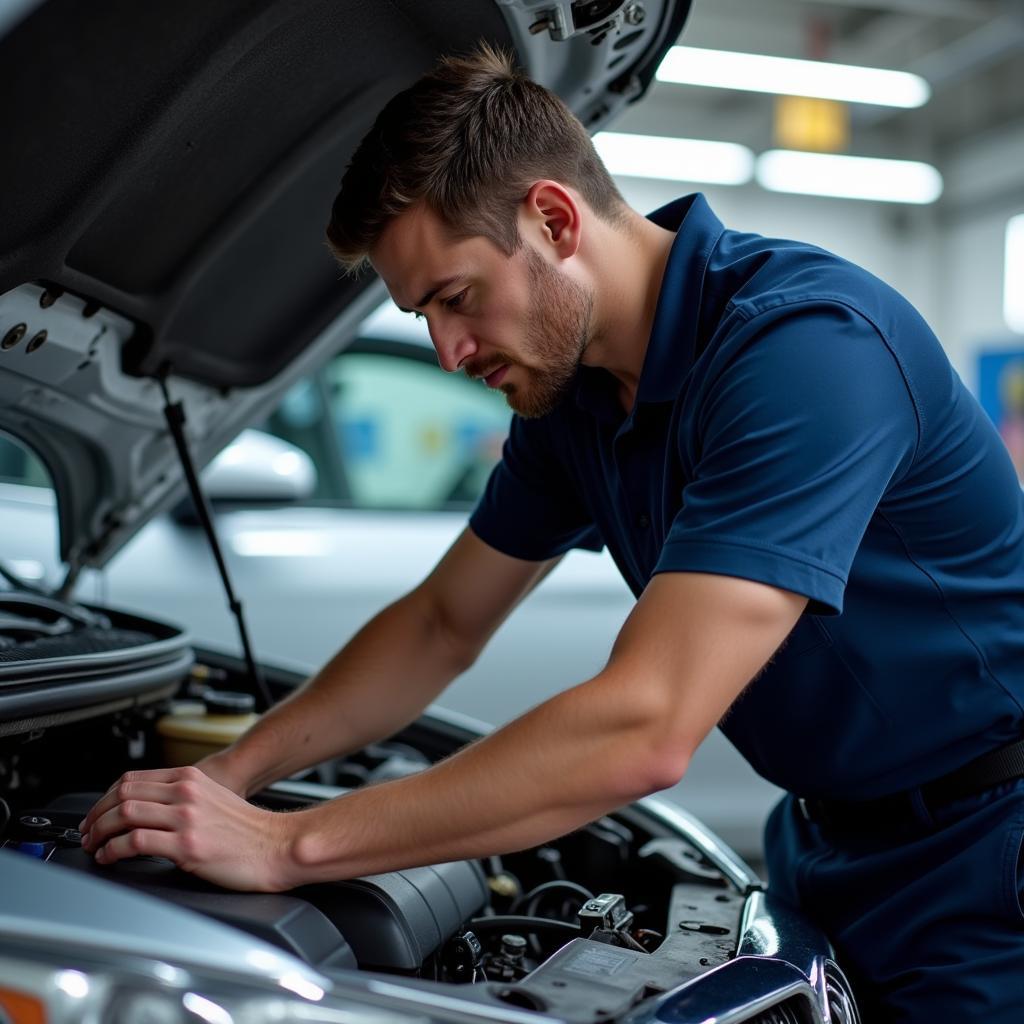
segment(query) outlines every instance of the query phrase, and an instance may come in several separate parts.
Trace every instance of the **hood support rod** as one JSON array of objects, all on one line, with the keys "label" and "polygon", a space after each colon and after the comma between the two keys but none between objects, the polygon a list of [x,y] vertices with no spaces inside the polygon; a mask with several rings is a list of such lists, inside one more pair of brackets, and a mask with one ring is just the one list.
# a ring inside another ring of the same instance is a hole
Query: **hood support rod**
[{"label": "hood support rod", "polygon": [[164,397],[164,415],[180,461],[194,506],[213,553],[228,600],[229,607],[236,619],[248,672],[258,692],[258,696],[264,706],[261,710],[268,710],[272,703],[269,690],[255,659],[246,624],[242,603],[235,595],[228,570],[216,532],[209,503],[203,491],[188,448],[184,430],[186,418],[182,401],[172,403],[167,383],[170,366],[164,363],[157,378]]}]

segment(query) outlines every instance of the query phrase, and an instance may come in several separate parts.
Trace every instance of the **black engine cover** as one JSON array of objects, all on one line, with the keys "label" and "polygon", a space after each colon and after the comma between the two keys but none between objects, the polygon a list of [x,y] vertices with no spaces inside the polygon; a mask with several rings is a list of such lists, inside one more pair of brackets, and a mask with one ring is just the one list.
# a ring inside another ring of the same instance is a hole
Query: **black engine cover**
[{"label": "black engine cover", "polygon": [[[103,867],[73,842],[56,840],[36,827],[16,827],[10,832],[9,844],[38,839],[47,845],[46,860],[137,888],[226,923],[285,949],[315,967],[358,967],[381,970],[415,971],[487,903],[488,895],[484,874],[475,862],[454,862],[338,882],[309,886],[281,894],[243,893],[228,891],[182,871],[164,858],[138,857]],[[22,820],[32,815],[49,820],[54,831],[73,829],[102,793],[67,794],[44,808],[20,813]]]}]

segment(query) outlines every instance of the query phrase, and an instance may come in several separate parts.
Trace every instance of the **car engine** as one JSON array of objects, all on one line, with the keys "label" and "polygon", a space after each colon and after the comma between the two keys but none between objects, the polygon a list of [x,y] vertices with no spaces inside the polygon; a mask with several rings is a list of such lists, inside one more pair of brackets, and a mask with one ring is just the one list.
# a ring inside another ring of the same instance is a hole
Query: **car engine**
[{"label": "car engine", "polygon": [[[765,896],[758,878],[691,818],[640,801],[547,844],[503,856],[427,866],[266,894],[227,891],[180,870],[170,860],[144,856],[100,866],[82,847],[77,825],[105,790],[126,771],[189,763],[204,750],[182,739],[207,737],[215,723],[249,722],[257,696],[251,683],[251,663],[211,652],[194,653],[177,630],[124,613],[65,605],[55,599],[4,593],[0,603],[0,787],[0,844],[5,851],[158,898],[273,944],[323,973],[360,971],[403,979],[403,984],[456,987],[463,999],[586,1022],[616,1020],[641,1004],[754,953],[778,953],[762,937],[772,935],[774,923],[757,931]],[[269,786],[251,798],[256,805],[283,812],[341,796],[354,789],[421,771],[481,735],[472,723],[433,709],[393,738]],[[808,991],[794,995],[790,978],[771,1009],[735,1018],[762,1023],[807,1020]],[[297,673],[264,671],[264,699],[278,700],[303,680]],[[829,977],[839,996],[846,991],[837,967]],[[829,981],[819,977],[824,999]]]},{"label": "car engine", "polygon": [[[200,695],[212,675],[221,688],[243,683],[225,660],[193,670],[169,694],[165,686],[152,701],[135,699],[111,712],[98,703],[0,724],[0,809],[3,847],[155,895],[267,940],[320,969],[352,968],[485,988],[489,998],[582,1020],[601,1020],[730,958],[736,950],[744,895],[687,843],[629,808],[544,846],[500,858],[435,865],[272,894],[228,892],[185,873],[161,858],[141,857],[104,867],[81,849],[77,823],[123,771],[162,765],[157,725],[175,697]],[[252,799],[262,806],[283,811],[340,795],[352,788],[418,771],[475,737],[469,730],[426,718],[395,738],[270,787]]]}]

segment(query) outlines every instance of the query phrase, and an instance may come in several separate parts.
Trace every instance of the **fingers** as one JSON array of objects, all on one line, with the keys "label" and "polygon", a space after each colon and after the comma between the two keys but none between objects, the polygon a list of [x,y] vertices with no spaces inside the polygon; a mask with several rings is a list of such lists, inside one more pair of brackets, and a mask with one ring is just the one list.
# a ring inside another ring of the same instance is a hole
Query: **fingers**
[{"label": "fingers", "polygon": [[140,828],[114,837],[98,850],[95,856],[98,863],[110,864],[123,859],[142,855],[166,857],[181,867],[184,856],[179,838],[173,832]]},{"label": "fingers", "polygon": [[[202,772],[192,766],[181,768],[159,769],[146,771],[128,772],[116,781],[79,824],[78,830],[84,833],[91,831],[96,820],[118,804],[130,799],[137,799],[165,803],[172,803],[183,794],[176,793],[170,788],[172,784],[192,781],[205,777]],[[139,787],[146,787],[144,791]]]},{"label": "fingers", "polygon": [[187,823],[189,813],[185,809],[160,802],[155,803],[132,799],[116,805],[96,819],[90,830],[83,834],[82,845],[87,852],[94,852],[113,836],[138,828],[175,830]]},{"label": "fingers", "polygon": [[111,865],[126,858],[142,855],[165,857],[181,868],[214,883],[234,889],[276,892],[293,884],[286,860],[292,845],[291,835],[280,828],[277,814],[251,806],[241,798],[209,779],[202,785],[191,774],[166,783],[134,782],[140,797],[152,792],[141,787],[156,786],[160,800],[132,799],[116,802],[102,813],[92,810],[93,827],[82,843],[100,865]]}]

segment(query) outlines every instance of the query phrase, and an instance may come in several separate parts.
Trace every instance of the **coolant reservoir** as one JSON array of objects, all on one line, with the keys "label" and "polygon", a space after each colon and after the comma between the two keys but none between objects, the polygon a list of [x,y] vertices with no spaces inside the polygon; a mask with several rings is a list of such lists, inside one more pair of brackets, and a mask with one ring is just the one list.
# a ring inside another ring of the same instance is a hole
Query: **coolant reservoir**
[{"label": "coolant reservoir", "polygon": [[162,739],[165,765],[169,767],[191,764],[229,745],[244,733],[259,717],[254,713],[255,703],[253,695],[226,691],[207,690],[200,700],[186,700],[172,703],[171,711],[158,720],[156,728]]}]

